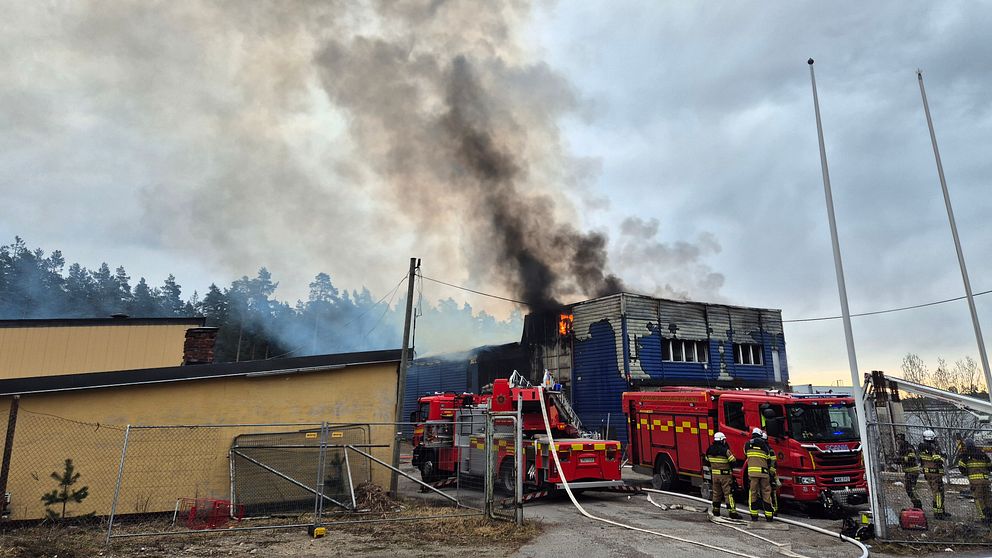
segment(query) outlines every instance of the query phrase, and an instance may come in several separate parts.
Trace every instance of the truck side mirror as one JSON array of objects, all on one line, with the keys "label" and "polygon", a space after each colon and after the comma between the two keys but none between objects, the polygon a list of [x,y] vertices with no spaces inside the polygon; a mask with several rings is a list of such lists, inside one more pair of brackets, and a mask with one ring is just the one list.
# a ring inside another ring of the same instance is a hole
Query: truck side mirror
[{"label": "truck side mirror", "polygon": [[416,411],[412,411],[409,417],[409,422],[413,423],[418,422],[419,422],[418,412]]}]

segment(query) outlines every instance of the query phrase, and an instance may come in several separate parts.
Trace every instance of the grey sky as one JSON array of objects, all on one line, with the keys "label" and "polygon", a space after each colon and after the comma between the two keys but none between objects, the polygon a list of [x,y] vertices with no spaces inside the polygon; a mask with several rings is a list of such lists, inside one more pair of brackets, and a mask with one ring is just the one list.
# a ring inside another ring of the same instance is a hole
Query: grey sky
[{"label": "grey sky", "polygon": [[[17,234],[92,268],[103,260],[158,282],[171,271],[189,292],[270,266],[285,298],[299,297],[312,275],[325,270],[342,286],[388,291],[402,274],[410,254],[423,256],[426,274],[503,294],[479,266],[455,222],[430,230],[422,219],[402,215],[372,157],[344,107],[333,104],[316,56],[327,43],[362,36],[385,36],[416,49],[421,28],[441,57],[467,51],[487,61],[482,76],[506,92],[507,105],[551,113],[536,136],[557,147],[530,156],[550,163],[532,178],[547,178],[561,218],[610,236],[610,269],[635,289],[735,304],[783,308],[785,319],[837,314],[838,305],[824,208],[806,58],[814,57],[852,311],[868,311],[958,296],[962,292],[913,70],[922,67],[974,288],[990,289],[992,230],[986,226],[990,176],[992,5],[973,3],[620,3],[543,3],[529,11],[515,3],[474,21],[479,5],[458,2],[420,9],[318,9],[302,3],[204,4],[7,4],[0,28],[0,187],[5,202],[0,237],[8,242]],[[913,350],[928,360],[976,355],[965,304],[959,303],[854,321],[862,368],[895,370],[902,355]],[[794,382],[848,378],[840,323],[789,324],[785,332]],[[992,295],[977,299],[987,332],[992,331]],[[434,296],[461,295],[431,286]]]}]

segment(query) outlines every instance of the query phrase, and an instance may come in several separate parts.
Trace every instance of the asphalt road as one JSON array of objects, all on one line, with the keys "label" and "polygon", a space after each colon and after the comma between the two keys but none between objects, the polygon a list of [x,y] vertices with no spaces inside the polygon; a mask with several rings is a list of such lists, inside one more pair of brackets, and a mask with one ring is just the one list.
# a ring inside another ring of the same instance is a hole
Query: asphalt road
[{"label": "asphalt road", "polygon": [[[757,557],[787,556],[815,558],[855,558],[861,555],[858,548],[837,538],[782,523],[748,522],[737,529],[711,522],[705,505],[688,499],[663,495],[627,494],[587,491],[577,497],[586,511],[601,518]],[[543,533],[535,540],[519,549],[514,555],[523,558],[658,557],[728,557],[734,554],[611,525],[584,517],[565,495],[529,502],[524,507],[524,519],[540,521],[544,527]],[[793,509],[787,508],[781,511],[785,516],[839,533],[842,521],[811,517]],[[992,549],[950,553],[935,547],[931,553],[914,553],[913,556],[955,556],[963,558],[986,558],[992,556]],[[458,490],[458,499],[469,505],[482,506],[481,491],[470,488]],[[419,493],[415,484],[403,478],[401,492],[427,500],[440,501],[436,495]],[[630,484],[647,484],[649,478],[625,469],[624,478]],[[871,556],[890,556],[873,551]],[[682,509],[671,509],[672,504],[681,505]],[[403,467],[419,478],[412,468]],[[654,504],[664,505],[667,509],[662,509]]]}]

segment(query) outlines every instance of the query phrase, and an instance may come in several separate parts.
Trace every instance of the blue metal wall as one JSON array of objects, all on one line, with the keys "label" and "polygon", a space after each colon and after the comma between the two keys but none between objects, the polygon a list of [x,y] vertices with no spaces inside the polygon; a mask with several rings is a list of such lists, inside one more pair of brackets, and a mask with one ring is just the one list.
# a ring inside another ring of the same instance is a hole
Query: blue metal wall
[{"label": "blue metal wall", "polygon": [[[571,392],[574,406],[587,430],[598,430],[605,425],[608,417],[617,439],[626,442],[620,395],[625,391],[669,385],[688,385],[722,387],[784,387],[789,380],[780,311],[666,300],[636,295],[619,294],[573,305],[574,332]],[[662,361],[662,346],[668,339],[706,341],[709,347],[708,363]],[[734,343],[757,343],[763,346],[763,362],[759,365],[734,364]],[[779,376],[774,375],[773,351],[778,352]]]},{"label": "blue metal wall", "polygon": [[[477,378],[476,365],[470,353],[459,353],[442,357],[417,359],[412,362],[408,368],[404,399],[404,421],[409,420],[409,416],[417,407],[417,401],[421,396],[448,391],[460,393],[477,391],[478,387],[473,380]],[[403,428],[404,436],[410,437],[412,431],[412,426],[407,426]]]}]

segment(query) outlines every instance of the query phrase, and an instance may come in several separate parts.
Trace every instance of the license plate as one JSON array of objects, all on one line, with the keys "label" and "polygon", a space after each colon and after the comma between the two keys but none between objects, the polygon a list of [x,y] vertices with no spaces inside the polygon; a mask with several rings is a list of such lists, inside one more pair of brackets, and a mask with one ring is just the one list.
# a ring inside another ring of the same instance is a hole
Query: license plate
[{"label": "license plate", "polygon": [[596,461],[594,457],[584,457],[579,459],[580,463],[595,463],[595,461]]},{"label": "license plate", "polygon": [[851,481],[851,477],[849,476],[838,476],[833,479],[835,483],[846,483]]}]

